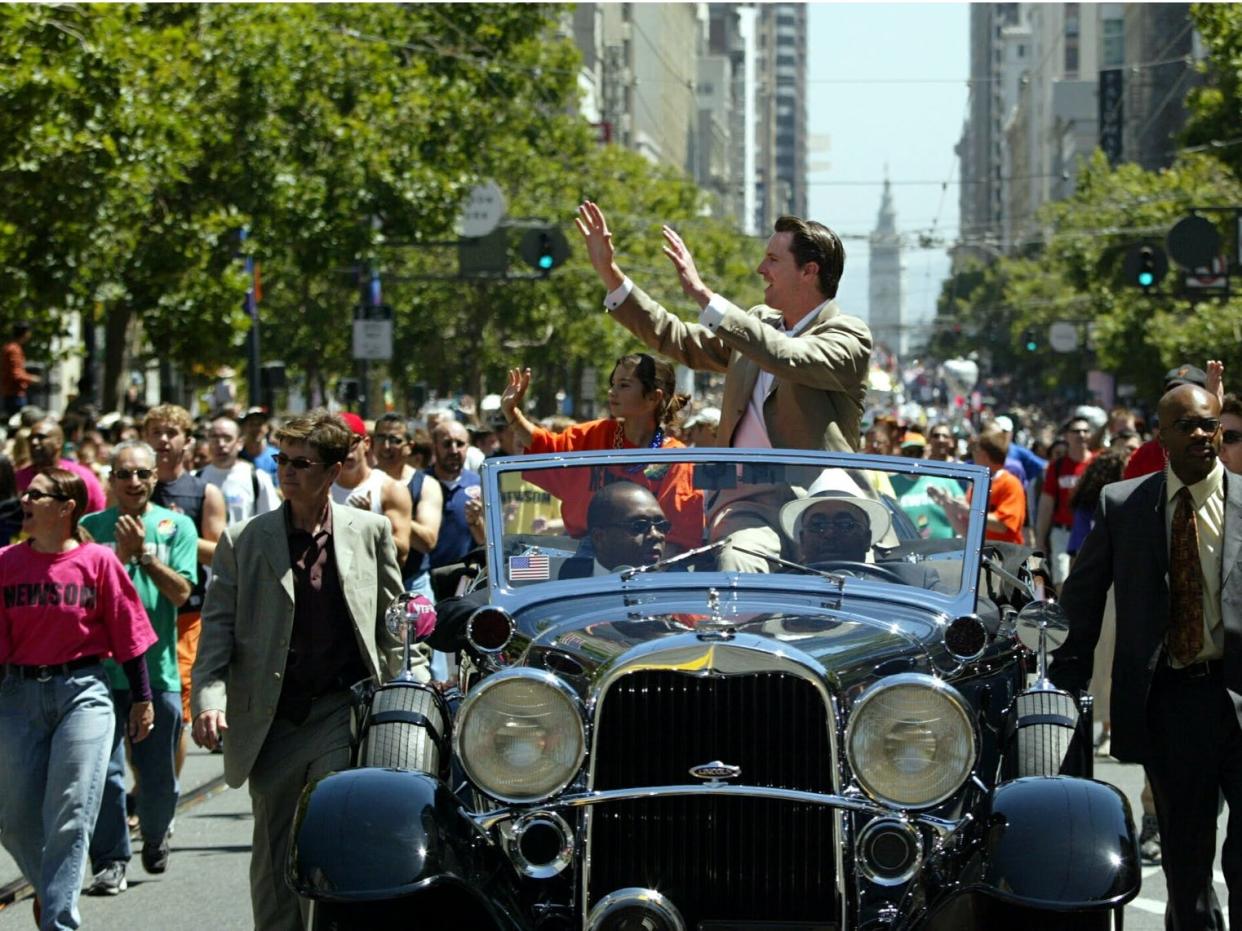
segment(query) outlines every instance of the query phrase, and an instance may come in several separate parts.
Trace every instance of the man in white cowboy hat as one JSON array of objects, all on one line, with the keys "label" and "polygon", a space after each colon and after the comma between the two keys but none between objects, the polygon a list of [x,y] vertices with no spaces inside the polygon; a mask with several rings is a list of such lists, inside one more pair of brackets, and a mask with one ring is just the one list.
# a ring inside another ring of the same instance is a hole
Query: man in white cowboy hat
[{"label": "man in white cowboy hat", "polygon": [[801,560],[812,563],[835,561],[867,562],[874,544],[883,538],[891,524],[891,515],[885,506],[877,501],[854,495],[842,489],[822,488],[812,491],[808,496],[786,503],[780,511],[781,528],[797,545]]}]

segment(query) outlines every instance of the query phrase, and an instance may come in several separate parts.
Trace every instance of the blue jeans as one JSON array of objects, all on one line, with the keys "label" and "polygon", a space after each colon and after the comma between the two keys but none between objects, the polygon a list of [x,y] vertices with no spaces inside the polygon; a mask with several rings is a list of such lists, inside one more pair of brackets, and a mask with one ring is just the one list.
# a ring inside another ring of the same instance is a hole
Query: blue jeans
[{"label": "blue jeans", "polygon": [[[183,723],[180,692],[153,691],[154,728],[146,739],[132,744],[131,759],[138,778],[137,810],[144,842],[158,843],[164,838],[174,814],[179,796],[179,787],[175,771],[175,753]],[[119,690],[112,693],[116,711],[116,722],[101,807],[90,847],[90,859],[93,871],[97,872],[109,863],[128,861],[132,856],[126,809],[124,737],[132,703],[131,690]]]},{"label": "blue jeans", "polygon": [[77,905],[87,860],[88,846],[101,801],[114,722],[113,702],[101,664],[40,681],[9,675],[0,679],[0,826],[0,840],[34,887],[42,905],[42,929],[77,929],[81,922]]}]

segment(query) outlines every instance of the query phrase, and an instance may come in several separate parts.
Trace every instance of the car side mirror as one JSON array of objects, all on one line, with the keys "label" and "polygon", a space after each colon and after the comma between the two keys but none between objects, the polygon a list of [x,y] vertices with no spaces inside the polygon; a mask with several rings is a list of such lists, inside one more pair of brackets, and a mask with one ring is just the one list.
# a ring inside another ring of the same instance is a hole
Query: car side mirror
[{"label": "car side mirror", "polygon": [[1048,656],[1064,644],[1069,634],[1069,621],[1063,608],[1055,602],[1043,601],[1033,601],[1024,606],[1017,616],[1016,626],[1018,638],[1026,648],[1036,654],[1038,662],[1038,683],[1046,682]]},{"label": "car side mirror", "polygon": [[400,676],[406,677],[410,668],[410,655],[413,645],[426,641],[435,630],[437,617],[434,605],[422,594],[403,592],[391,602],[385,613],[385,622],[389,632],[403,643],[402,664]]}]

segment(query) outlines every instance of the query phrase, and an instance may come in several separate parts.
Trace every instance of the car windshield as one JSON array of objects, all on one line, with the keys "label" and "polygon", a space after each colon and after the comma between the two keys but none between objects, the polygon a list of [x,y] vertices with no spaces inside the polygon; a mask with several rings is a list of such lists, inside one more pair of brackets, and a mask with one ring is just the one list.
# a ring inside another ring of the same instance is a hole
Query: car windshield
[{"label": "car windshield", "polygon": [[[979,467],[889,457],[720,449],[619,450],[490,460],[483,470],[489,545],[489,582],[495,588],[512,590],[610,577],[614,586],[664,573],[736,573],[745,577],[770,576],[915,587],[952,597],[974,582],[987,493],[986,472]],[[692,584],[694,576],[665,580]]]}]

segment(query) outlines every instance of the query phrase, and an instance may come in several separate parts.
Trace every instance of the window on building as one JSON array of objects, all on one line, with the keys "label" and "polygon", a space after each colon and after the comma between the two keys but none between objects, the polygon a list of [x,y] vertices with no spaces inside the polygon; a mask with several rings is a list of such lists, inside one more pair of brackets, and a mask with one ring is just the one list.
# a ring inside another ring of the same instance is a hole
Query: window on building
[{"label": "window on building", "polygon": [[1080,4],[1076,3],[1066,3],[1064,6],[1065,22],[1064,30],[1067,37],[1078,37],[1080,28],[1080,14],[1079,10]]},{"label": "window on building", "polygon": [[1067,35],[1065,39],[1065,71],[1066,77],[1077,77],[1079,66],[1079,41],[1077,36],[1071,36]]},{"label": "window on building", "polygon": [[1111,18],[1102,20],[1101,29],[1101,66],[1106,68],[1111,67],[1118,67],[1124,64],[1125,54],[1124,19],[1120,18]]},{"label": "window on building", "polygon": [[1025,58],[1026,48],[1025,44],[1017,44],[1016,54],[1019,59]]}]

